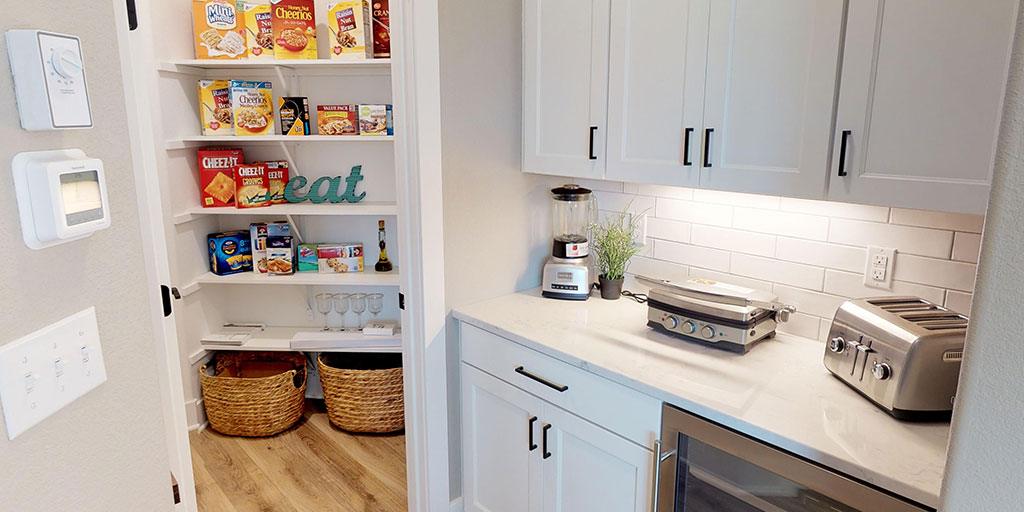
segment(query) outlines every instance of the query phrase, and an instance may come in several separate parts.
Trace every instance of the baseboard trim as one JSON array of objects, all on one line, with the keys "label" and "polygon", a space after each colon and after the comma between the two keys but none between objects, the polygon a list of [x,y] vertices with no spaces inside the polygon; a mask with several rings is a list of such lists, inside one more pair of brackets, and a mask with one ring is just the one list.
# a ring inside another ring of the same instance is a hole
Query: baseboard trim
[{"label": "baseboard trim", "polygon": [[458,497],[450,502],[449,512],[464,512],[464,505],[462,497]]}]

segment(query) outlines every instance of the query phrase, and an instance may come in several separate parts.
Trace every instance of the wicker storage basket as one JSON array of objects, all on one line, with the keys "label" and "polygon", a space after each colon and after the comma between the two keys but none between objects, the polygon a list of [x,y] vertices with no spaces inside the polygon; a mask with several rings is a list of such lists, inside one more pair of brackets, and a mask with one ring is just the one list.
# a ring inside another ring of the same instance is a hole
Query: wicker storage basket
[{"label": "wicker storage basket", "polygon": [[401,365],[401,354],[353,353],[320,354],[318,361],[318,367],[329,419],[337,427],[351,432],[380,433],[394,432],[404,428],[403,375]]},{"label": "wicker storage basket", "polygon": [[[220,352],[216,357],[216,366],[212,375],[207,372],[207,364],[200,367],[200,375],[204,404],[211,428],[226,435],[254,437],[274,435],[291,427],[302,417],[306,384],[305,358],[302,354],[279,352]],[[239,375],[242,363],[248,361],[281,362],[291,363],[292,369],[272,376],[253,378],[243,378],[229,375]]]}]

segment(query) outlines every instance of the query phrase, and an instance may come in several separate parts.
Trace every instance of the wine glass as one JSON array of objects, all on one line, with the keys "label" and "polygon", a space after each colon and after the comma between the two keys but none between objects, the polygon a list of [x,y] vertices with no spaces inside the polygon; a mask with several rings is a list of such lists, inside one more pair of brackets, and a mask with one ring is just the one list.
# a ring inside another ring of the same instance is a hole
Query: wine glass
[{"label": "wine glass", "polygon": [[367,304],[366,299],[368,295],[361,293],[356,293],[351,295],[350,294],[351,307],[352,311],[358,314],[358,330],[361,331],[363,326],[362,321],[362,313],[366,310]]},{"label": "wine glass", "polygon": [[322,331],[329,331],[329,314],[333,308],[333,300],[334,294],[328,293],[320,293],[315,296],[318,311],[324,315],[325,326]]},{"label": "wine glass", "polygon": [[383,294],[379,293],[373,293],[367,295],[368,310],[372,313],[373,317],[373,321],[375,321],[378,314],[382,311],[383,307]]},{"label": "wine glass", "polygon": [[334,294],[333,300],[334,308],[341,316],[341,326],[339,331],[343,332],[347,330],[345,326],[345,314],[349,311],[350,298],[350,294],[345,293]]}]

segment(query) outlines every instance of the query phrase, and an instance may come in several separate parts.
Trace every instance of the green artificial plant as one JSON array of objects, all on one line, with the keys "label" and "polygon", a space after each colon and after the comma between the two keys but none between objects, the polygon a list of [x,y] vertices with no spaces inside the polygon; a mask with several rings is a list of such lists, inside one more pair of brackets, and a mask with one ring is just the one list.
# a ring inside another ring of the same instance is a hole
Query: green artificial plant
[{"label": "green artificial plant", "polygon": [[608,215],[604,220],[593,227],[594,250],[597,256],[597,263],[600,276],[607,280],[614,280],[623,279],[632,257],[640,251],[641,247],[633,243],[640,234],[640,214],[631,214],[623,211]]}]

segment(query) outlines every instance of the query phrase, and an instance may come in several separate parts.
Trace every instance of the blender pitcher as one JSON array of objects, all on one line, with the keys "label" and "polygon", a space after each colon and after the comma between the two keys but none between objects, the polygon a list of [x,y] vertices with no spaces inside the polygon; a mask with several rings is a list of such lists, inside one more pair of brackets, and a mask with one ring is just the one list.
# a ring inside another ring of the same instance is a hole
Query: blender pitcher
[{"label": "blender pitcher", "polygon": [[552,231],[553,237],[551,257],[544,267],[542,295],[546,297],[573,300],[585,300],[589,295],[591,284],[589,252],[591,229],[597,218],[597,210],[596,199],[590,190],[574,184],[568,184],[551,190],[552,210]]}]

